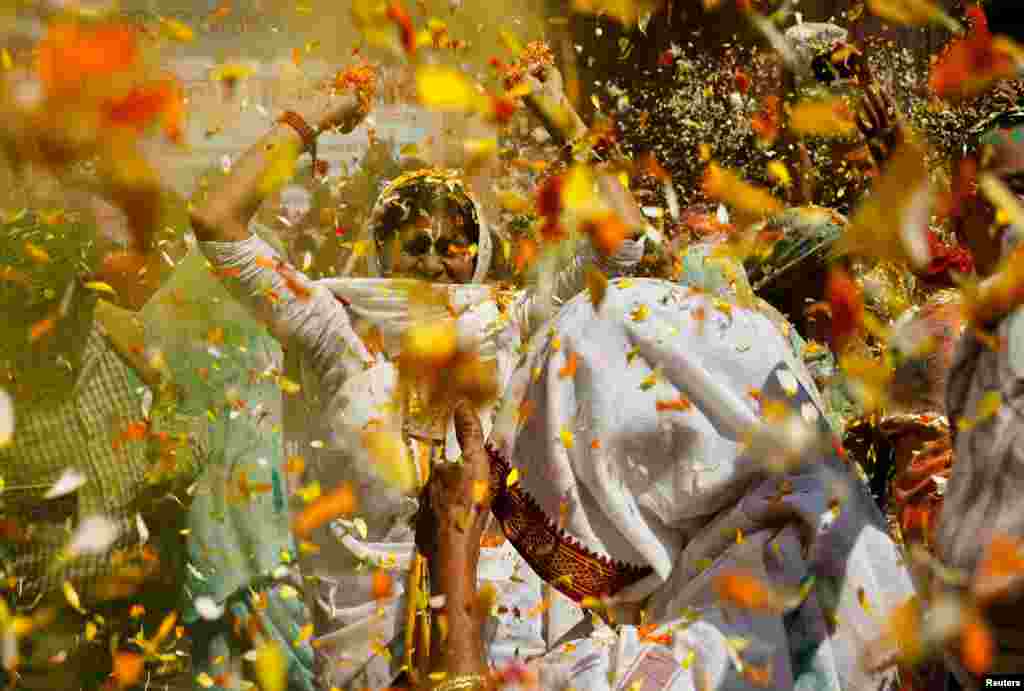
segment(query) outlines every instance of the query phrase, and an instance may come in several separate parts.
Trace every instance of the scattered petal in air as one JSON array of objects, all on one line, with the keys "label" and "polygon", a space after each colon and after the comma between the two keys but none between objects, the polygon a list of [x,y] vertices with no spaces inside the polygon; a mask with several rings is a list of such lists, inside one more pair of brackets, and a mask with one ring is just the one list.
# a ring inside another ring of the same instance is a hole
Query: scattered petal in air
[{"label": "scattered petal in air", "polygon": [[496,138],[471,138],[463,141],[463,149],[465,157],[464,168],[467,172],[471,173],[477,171],[496,156],[498,152],[498,142]]},{"label": "scattered petal in air", "polygon": [[931,0],[866,0],[867,8],[878,17],[899,24],[911,26],[924,26],[931,23],[941,24],[953,32],[958,33],[962,32],[962,26],[948,15]]},{"label": "scattered petal in air", "polygon": [[90,281],[83,284],[86,289],[104,293],[111,295],[116,295],[114,288],[107,283],[99,281]]},{"label": "scattered petal in air", "polygon": [[782,203],[763,188],[753,186],[745,182],[736,174],[713,163],[709,166],[703,182],[703,189],[710,198],[724,202],[743,214],[753,217],[758,217],[778,213],[784,208]]},{"label": "scattered petal in air", "polygon": [[405,52],[410,55],[416,52],[416,35],[411,18],[408,13],[400,3],[396,0],[391,0],[388,5],[386,12],[387,18],[393,22],[399,29],[402,46]]},{"label": "scattered petal in air", "polygon": [[331,520],[349,515],[356,510],[356,496],[350,484],[343,484],[329,494],[321,496],[312,501],[302,512],[297,515],[293,523],[294,532],[301,539],[306,539],[319,527]]},{"label": "scattered petal in air", "polygon": [[477,110],[482,102],[482,96],[471,81],[458,70],[444,66],[426,65],[419,68],[416,73],[416,84],[420,103],[427,108],[444,112],[471,112]]},{"label": "scattered petal in air", "polygon": [[178,20],[172,18],[160,17],[160,23],[165,35],[174,40],[185,43],[193,42],[195,35],[193,29],[186,24]]},{"label": "scattered petal in air", "polygon": [[376,569],[372,576],[371,591],[375,599],[380,600],[390,598],[394,593],[394,585],[392,576],[387,570],[381,569]]},{"label": "scattered petal in air", "polygon": [[883,174],[875,183],[872,193],[855,211],[848,228],[835,244],[831,252],[832,259],[849,254],[906,264],[921,270],[930,260],[927,236],[933,198],[924,151],[915,143],[909,142],[894,153]]},{"label": "scattered petal in air", "polygon": [[591,302],[595,310],[599,310],[607,293],[608,279],[601,271],[591,266],[587,268],[585,275],[585,284],[589,294]]},{"label": "scattered petal in air", "polygon": [[[256,652],[255,669],[255,675],[261,691],[285,691],[287,684],[287,661],[278,643],[272,641],[260,645]],[[312,635],[312,627],[310,626],[310,635]]]},{"label": "scattered petal in air", "polygon": [[576,374],[578,363],[578,358],[575,352],[569,352],[566,357],[566,363],[558,372],[559,378],[573,378]]},{"label": "scattered petal in air", "polygon": [[653,0],[572,0],[572,10],[578,13],[606,16],[619,22],[624,26],[631,27],[637,24],[641,18],[656,10],[660,3]]},{"label": "scattered petal in air", "polygon": [[686,412],[693,408],[692,402],[684,396],[680,396],[678,399],[663,401],[660,400],[656,402],[656,410],[659,412],[671,411]]},{"label": "scattered petal in air", "polygon": [[264,173],[260,183],[260,188],[263,194],[270,194],[287,184],[294,176],[298,160],[302,152],[300,143],[290,140],[278,144],[266,154],[271,158],[271,162]]},{"label": "scattered petal in air", "polygon": [[966,668],[977,677],[983,676],[991,669],[995,648],[995,643],[992,632],[980,615],[976,614],[968,617],[961,631],[961,658]]},{"label": "scattered petal in air", "polygon": [[607,256],[611,256],[615,254],[629,233],[629,229],[617,213],[605,213],[586,221],[583,225],[581,230],[590,237],[594,246]]},{"label": "scattered petal in air", "polygon": [[75,588],[69,581],[65,581],[62,586],[65,599],[70,606],[77,611],[84,614],[84,610],[82,607],[80,598]]},{"label": "scattered petal in air", "polygon": [[1024,543],[1019,539],[1004,535],[997,535],[991,540],[978,566],[971,588],[972,592],[980,602],[989,602],[1020,586],[1024,578]]},{"label": "scattered petal in air", "polygon": [[218,66],[211,72],[211,80],[224,82],[230,85],[246,79],[252,75],[254,71],[251,66],[231,63]]},{"label": "scattered petal in air", "polygon": [[978,188],[997,209],[997,221],[1014,225],[1018,227],[1024,227],[1024,209],[1018,196],[999,178],[991,174],[986,173],[981,175],[978,181]]},{"label": "scattered petal in air", "polygon": [[782,161],[772,161],[767,166],[767,171],[770,179],[780,185],[787,188],[791,186],[793,181],[791,174]]},{"label": "scattered petal in air", "polygon": [[980,5],[973,4],[966,9],[970,24],[968,35],[951,43],[934,63],[929,81],[930,88],[938,96],[954,102],[972,98],[982,93],[998,80],[1014,77],[1021,54],[1021,47],[1008,38],[1002,36],[994,37],[989,29],[986,17]]},{"label": "scattered petal in air", "polygon": [[0,449],[9,445],[13,438],[15,427],[15,417],[14,402],[10,395],[4,390],[0,388]]},{"label": "scattered petal in air", "polygon": [[419,324],[407,330],[403,335],[401,368],[416,372],[431,371],[448,366],[455,358],[458,346],[455,322],[451,319],[431,323]]},{"label": "scattered petal in air", "polygon": [[300,628],[297,636],[293,642],[293,646],[297,647],[304,643],[312,638],[314,632],[314,628],[312,624],[306,624]]},{"label": "scattered petal in air", "polygon": [[129,651],[119,650],[114,653],[113,660],[113,667],[111,676],[118,689],[129,689],[135,687],[142,678],[145,667],[145,657],[141,654]]},{"label": "scattered petal in air", "polygon": [[137,64],[140,54],[137,32],[127,24],[109,23],[88,24],[83,22],[54,23],[49,27],[46,35],[37,48],[37,72],[49,94],[78,92],[97,79],[109,79],[130,69]]},{"label": "scattered petal in air", "polygon": [[400,434],[381,425],[371,425],[362,434],[362,443],[369,455],[373,470],[386,481],[404,492],[411,492],[415,486],[417,474],[414,461],[408,453]]},{"label": "scattered petal in air", "polygon": [[74,533],[67,548],[69,555],[76,556],[106,553],[121,535],[121,526],[105,516],[90,516],[82,521]]},{"label": "scattered petal in air", "polygon": [[212,598],[208,596],[200,596],[195,599],[194,604],[195,609],[201,618],[207,621],[215,621],[221,618],[224,613],[224,606],[218,603]]},{"label": "scattered petal in air", "polygon": [[738,607],[749,610],[774,612],[780,610],[782,598],[771,587],[755,576],[744,572],[734,570],[722,574],[716,577],[714,583],[715,592],[721,600]]},{"label": "scattered petal in air", "polygon": [[860,288],[854,280],[844,271],[837,268],[830,273],[826,287],[826,296],[831,310],[831,347],[837,352],[842,352],[847,344],[860,331],[864,317],[864,304]]},{"label": "scattered petal in air", "polygon": [[74,468],[68,468],[62,474],[55,484],[44,494],[44,499],[52,499],[67,495],[75,491],[84,485],[87,481],[87,477]]},{"label": "scattered petal in air", "polygon": [[848,137],[857,132],[853,114],[846,101],[841,98],[823,100],[803,101],[794,106],[790,114],[789,124],[791,129],[798,134],[805,136],[820,137]]}]

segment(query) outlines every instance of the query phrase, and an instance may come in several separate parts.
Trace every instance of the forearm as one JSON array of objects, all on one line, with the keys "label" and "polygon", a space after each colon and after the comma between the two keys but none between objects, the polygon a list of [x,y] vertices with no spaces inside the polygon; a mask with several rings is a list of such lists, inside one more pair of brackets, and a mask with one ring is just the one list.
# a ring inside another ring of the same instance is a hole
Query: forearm
[{"label": "forearm", "polygon": [[483,618],[485,613],[481,611],[476,584],[477,559],[458,551],[452,552],[442,546],[431,569],[431,579],[434,586],[434,595],[443,595],[445,600],[443,615],[445,622],[433,636],[434,644],[431,656],[431,672],[444,672],[447,678],[470,675],[486,676],[488,672],[483,636]]},{"label": "forearm", "polygon": [[524,97],[524,101],[532,112],[540,119],[548,133],[560,146],[576,141],[585,135],[588,129],[582,119],[574,109],[564,92],[559,92],[556,98],[552,98],[543,93],[534,92]]},{"label": "forearm", "polygon": [[[206,200],[192,215],[193,227],[199,241],[236,241],[248,237],[248,224],[264,200],[273,190],[274,185],[268,183],[271,175],[276,175],[274,168],[288,151],[302,151],[307,144],[295,126],[279,122],[255,144],[234,162],[229,173],[213,189]],[[318,91],[313,93],[301,104],[289,109],[299,115],[316,137],[325,129],[334,126],[334,114],[340,109],[339,103],[355,105],[354,96],[336,97]]]},{"label": "forearm", "polygon": [[301,137],[295,129],[285,124],[278,123],[273,128],[234,163],[229,174],[211,192],[207,200],[191,214],[193,229],[199,241],[231,242],[243,240],[249,237],[248,225],[270,190],[263,184],[279,152],[289,147],[302,148]]}]

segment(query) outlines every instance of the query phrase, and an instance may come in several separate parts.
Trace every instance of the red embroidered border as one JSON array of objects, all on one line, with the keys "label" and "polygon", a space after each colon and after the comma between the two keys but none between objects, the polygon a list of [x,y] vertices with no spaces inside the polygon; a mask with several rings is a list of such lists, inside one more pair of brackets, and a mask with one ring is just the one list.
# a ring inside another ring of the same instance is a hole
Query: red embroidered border
[{"label": "red embroidered border", "polygon": [[488,445],[491,467],[491,483],[493,496],[492,511],[501,524],[504,534],[534,571],[546,581],[569,598],[579,603],[586,598],[600,598],[610,596],[648,576],[654,569],[628,564],[594,553],[558,527],[544,512],[533,498],[517,483],[507,486],[507,478],[511,470],[510,464],[492,447]]}]

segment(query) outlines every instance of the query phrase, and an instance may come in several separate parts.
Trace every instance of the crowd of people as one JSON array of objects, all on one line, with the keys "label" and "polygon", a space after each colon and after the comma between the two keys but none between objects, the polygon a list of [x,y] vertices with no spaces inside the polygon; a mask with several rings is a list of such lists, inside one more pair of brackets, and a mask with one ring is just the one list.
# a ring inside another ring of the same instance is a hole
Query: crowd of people
[{"label": "crowd of people", "polygon": [[[480,88],[458,69],[422,63],[411,72],[420,106],[447,111],[469,137],[457,142],[455,125],[399,152],[373,134],[357,171],[332,179],[316,152],[321,132],[350,132],[372,119],[380,77],[365,60],[308,89],[269,123],[265,136],[201,180],[189,201],[167,191],[141,145],[156,123],[174,141],[185,105],[170,79],[143,60],[142,29],[109,17],[55,17],[29,63],[5,65],[0,82],[6,174],[24,208],[0,218],[0,299],[6,307],[0,361],[0,655],[9,689],[288,689],[657,689],[946,690],[983,688],[986,674],[1024,674],[1024,646],[1016,620],[1024,587],[1024,515],[1015,499],[1022,338],[1020,229],[1024,223],[1024,111],[1019,84],[1024,56],[1012,10],[970,5],[956,18],[924,1],[926,19],[963,27],[929,66],[928,119],[898,84],[879,79],[876,56],[843,27],[745,8],[772,48],[717,63],[674,47],[659,60],[682,97],[647,110],[609,75],[609,106],[587,124],[575,109],[571,66],[541,40],[515,47],[511,61],[492,60],[494,86]],[[395,31],[408,54],[421,39],[398,2],[377,13],[354,3],[366,35]],[[422,45],[441,51],[459,47],[432,19]],[[960,128],[955,144],[934,142],[939,111]],[[886,19],[912,21],[923,11],[867,4]],[[241,75],[222,68],[226,92]],[[983,111],[966,129],[957,117]]]}]

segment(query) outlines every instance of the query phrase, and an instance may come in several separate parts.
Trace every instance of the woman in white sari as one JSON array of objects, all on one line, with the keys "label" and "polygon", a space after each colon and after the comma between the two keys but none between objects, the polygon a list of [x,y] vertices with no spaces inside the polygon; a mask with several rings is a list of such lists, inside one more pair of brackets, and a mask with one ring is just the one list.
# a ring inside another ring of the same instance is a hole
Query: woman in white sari
[{"label": "woman in white sari", "polygon": [[[814,383],[775,323],[757,311],[661,280],[613,280],[599,308],[584,294],[567,303],[532,342],[513,378],[489,445],[491,507],[511,542],[546,581],[603,616],[590,630],[581,628],[534,664],[543,689],[804,689],[812,691],[892,688],[895,672],[872,673],[861,665],[862,645],[881,638],[889,612],[913,593],[911,582],[877,508],[834,445]],[[479,452],[464,445],[466,468],[438,474],[430,504],[442,523],[466,503],[447,491],[461,473],[480,474]],[[438,661],[461,689],[480,683],[481,669],[454,651]],[[456,573],[436,579],[449,613],[458,612],[460,599],[472,598]],[[441,530],[431,551],[443,555],[471,551],[458,535]],[[452,650],[471,649],[472,626],[449,625]]]},{"label": "woman in white sari", "polygon": [[[482,283],[489,267],[491,238],[481,211],[453,171],[429,169],[398,178],[382,193],[370,222],[370,267],[382,277],[312,282],[251,231],[251,219],[267,193],[266,179],[274,171],[276,149],[300,145],[314,155],[317,132],[343,124],[349,131],[362,115],[355,98],[326,94],[303,105],[303,114],[288,110],[275,128],[235,162],[230,173],[191,218],[202,249],[235,296],[266,324],[285,349],[284,420],[286,455],[302,457],[301,471],[290,478],[295,511],[304,508],[298,497],[347,489],[355,496],[355,515],[310,527],[299,550],[298,562],[305,598],[313,616],[319,683],[323,687],[391,687],[410,661],[409,615],[423,605],[403,589],[414,562],[412,519],[417,507],[416,488],[432,463],[460,455],[448,409],[421,405],[416,390],[402,390],[397,366],[406,336],[414,326],[448,324],[454,328],[461,351],[471,351],[496,370],[497,391],[503,391],[522,338],[546,318],[550,297],[568,298],[582,287],[582,266],[596,255],[580,256],[535,298],[527,293],[501,294]],[[496,661],[544,651],[539,619],[541,584],[507,544],[484,552],[479,576],[494,583],[509,606],[493,632],[492,658]],[[601,267],[611,275],[641,259],[642,245],[627,240]],[[388,571],[392,589],[374,588],[376,570]],[[380,443],[395,440],[382,463]],[[478,412],[487,425],[492,414],[486,407]]]}]

